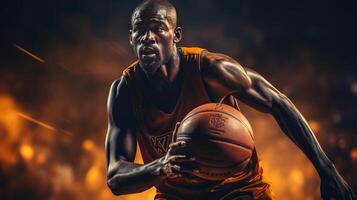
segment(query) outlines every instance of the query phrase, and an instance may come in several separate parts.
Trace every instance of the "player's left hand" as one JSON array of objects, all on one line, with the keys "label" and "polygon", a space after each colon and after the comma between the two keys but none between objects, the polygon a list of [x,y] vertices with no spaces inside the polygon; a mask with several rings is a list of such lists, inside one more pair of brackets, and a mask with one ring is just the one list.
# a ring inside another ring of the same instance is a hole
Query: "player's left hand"
[{"label": "player's left hand", "polygon": [[329,200],[333,199],[338,200],[356,200],[356,199],[350,187],[336,170],[332,170],[332,172],[327,175],[321,176],[321,186],[320,191],[321,189],[321,196],[323,200]]}]

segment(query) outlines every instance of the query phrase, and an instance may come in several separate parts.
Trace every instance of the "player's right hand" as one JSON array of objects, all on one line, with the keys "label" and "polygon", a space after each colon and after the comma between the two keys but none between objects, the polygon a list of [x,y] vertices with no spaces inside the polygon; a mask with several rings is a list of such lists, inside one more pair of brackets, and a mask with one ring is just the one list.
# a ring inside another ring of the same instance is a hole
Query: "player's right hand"
[{"label": "player's right hand", "polygon": [[186,144],[184,141],[178,141],[180,142],[175,142],[171,143],[167,152],[165,156],[160,159],[159,162],[161,162],[161,166],[159,170],[160,170],[160,174],[165,176],[170,179],[179,178],[183,176],[183,174],[190,174],[195,175],[193,174],[198,173],[198,169],[190,169],[184,168],[182,164],[192,163],[196,162],[194,157],[189,157],[185,155],[176,155],[175,152],[179,149],[184,148]]}]

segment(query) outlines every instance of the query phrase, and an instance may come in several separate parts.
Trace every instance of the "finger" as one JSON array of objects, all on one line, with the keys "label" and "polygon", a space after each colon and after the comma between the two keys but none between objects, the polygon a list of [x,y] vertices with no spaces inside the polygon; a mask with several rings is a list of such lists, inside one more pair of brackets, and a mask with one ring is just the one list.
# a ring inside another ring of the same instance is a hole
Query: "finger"
[{"label": "finger", "polygon": [[169,167],[168,173],[165,175],[169,178],[177,178],[182,177],[182,174],[180,173],[181,169],[180,166],[176,165],[171,165],[167,166]]},{"label": "finger", "polygon": [[187,176],[187,174],[192,176],[196,176],[200,174],[200,170],[198,169],[189,169],[181,168],[180,171],[181,174],[186,174]]},{"label": "finger", "polygon": [[181,158],[181,156],[174,159],[171,159],[169,160],[170,164],[174,165],[178,165],[184,168],[189,169],[198,169],[199,167],[199,163],[196,162],[196,158],[192,157],[182,156]]},{"label": "finger", "polygon": [[167,175],[168,178],[173,179],[184,177],[180,174],[178,173],[170,173],[172,174]]},{"label": "finger", "polygon": [[178,141],[180,142],[175,142],[170,144],[169,152],[170,151],[172,153],[178,149],[182,148],[186,146],[186,142],[184,141]]},{"label": "finger", "polygon": [[178,129],[180,125],[180,122],[177,122],[175,126],[175,128],[173,132],[172,139],[171,143],[172,141],[172,143],[176,142],[177,134]]},{"label": "finger", "polygon": [[190,164],[188,163],[197,164],[196,161],[197,160],[196,157],[192,156],[182,155],[173,155],[169,156],[167,160],[169,160],[167,161],[173,164],[185,163]]},{"label": "finger", "polygon": [[173,173],[180,172],[181,168],[180,166],[176,165],[174,165],[168,164],[164,166],[163,169],[165,174],[168,175]]},{"label": "finger", "polygon": [[185,145],[187,143],[184,141],[177,141],[170,144],[171,149],[172,148],[180,147]]},{"label": "finger", "polygon": [[176,173],[181,171],[181,167],[177,165],[171,165],[171,171],[175,173]]},{"label": "finger", "polygon": [[168,157],[167,161],[170,163],[176,163],[184,160],[188,160],[187,156],[185,155],[172,155]]}]

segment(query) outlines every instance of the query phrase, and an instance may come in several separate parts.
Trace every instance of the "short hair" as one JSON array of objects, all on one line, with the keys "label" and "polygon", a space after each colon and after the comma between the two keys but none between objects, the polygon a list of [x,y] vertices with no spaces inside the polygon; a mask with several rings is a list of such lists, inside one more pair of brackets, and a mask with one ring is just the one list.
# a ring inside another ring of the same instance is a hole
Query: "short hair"
[{"label": "short hair", "polygon": [[137,6],[134,10],[131,17],[131,22],[133,22],[133,20],[134,14],[140,10],[154,10],[160,8],[164,8],[167,12],[167,19],[173,27],[176,27],[177,23],[177,15],[176,8],[167,0],[145,0]]}]

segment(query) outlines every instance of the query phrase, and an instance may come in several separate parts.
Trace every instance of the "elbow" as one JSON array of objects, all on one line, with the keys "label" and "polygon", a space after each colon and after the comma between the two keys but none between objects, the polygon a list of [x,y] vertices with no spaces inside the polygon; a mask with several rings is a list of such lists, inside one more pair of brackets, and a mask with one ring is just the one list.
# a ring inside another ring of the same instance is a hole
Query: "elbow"
[{"label": "elbow", "polygon": [[125,194],[121,191],[121,190],[117,180],[117,178],[108,178],[107,181],[107,185],[112,193],[113,195],[117,196]]}]

